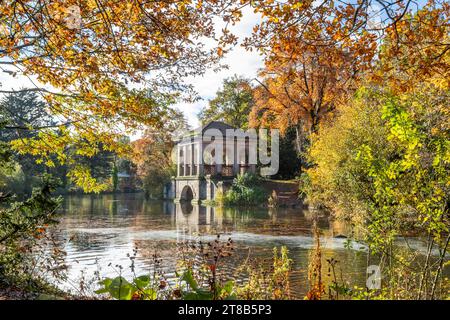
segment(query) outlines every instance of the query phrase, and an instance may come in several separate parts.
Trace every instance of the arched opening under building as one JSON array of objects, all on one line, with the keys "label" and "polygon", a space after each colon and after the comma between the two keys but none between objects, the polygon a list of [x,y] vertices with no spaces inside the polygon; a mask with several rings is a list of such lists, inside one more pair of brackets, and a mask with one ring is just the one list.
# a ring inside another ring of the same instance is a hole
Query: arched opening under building
[{"label": "arched opening under building", "polygon": [[183,190],[182,188],[181,197],[180,195],[182,213],[185,215],[192,213],[193,209],[191,202],[192,201],[194,197],[192,188],[189,186],[184,186]]},{"label": "arched opening under building", "polygon": [[193,196],[193,192],[191,187],[189,186],[185,186],[182,190],[180,200],[188,202],[190,202],[192,201],[194,197]]}]

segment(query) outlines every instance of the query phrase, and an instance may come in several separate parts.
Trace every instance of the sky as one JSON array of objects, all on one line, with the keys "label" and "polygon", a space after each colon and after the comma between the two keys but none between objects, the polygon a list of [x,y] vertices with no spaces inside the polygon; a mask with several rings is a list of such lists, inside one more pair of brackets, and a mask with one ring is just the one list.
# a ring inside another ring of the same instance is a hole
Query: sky
[{"label": "sky", "polygon": [[[245,37],[250,36],[254,25],[260,21],[260,16],[254,13],[252,9],[246,7],[243,11],[243,16],[241,21],[236,25],[231,27],[231,31],[239,38],[239,43],[225,55],[221,63],[228,65],[228,69],[222,70],[218,73],[208,69],[203,76],[199,76],[187,79],[186,81],[194,86],[194,88],[202,99],[194,103],[179,103],[174,106],[184,112],[189,123],[192,127],[196,127],[200,125],[197,115],[201,108],[208,104],[208,100],[212,99],[221,87],[223,80],[234,75],[241,75],[247,78],[255,78],[258,72],[263,66],[262,57],[254,51],[252,52],[247,51],[240,45]],[[216,28],[220,30],[220,25]]]},{"label": "sky", "polygon": [[[202,107],[207,105],[209,100],[213,98],[215,94],[221,87],[223,80],[234,75],[241,75],[247,78],[253,78],[257,76],[258,71],[263,65],[262,59],[256,51],[251,52],[247,51],[240,45],[245,37],[251,34],[253,26],[260,21],[260,16],[254,13],[252,9],[248,8],[243,8],[243,16],[240,22],[229,29],[239,38],[239,43],[224,55],[221,64],[226,64],[230,68],[215,72],[212,70],[207,70],[203,76],[199,76],[187,78],[186,82],[193,85],[195,90],[199,95],[201,99],[194,103],[185,103],[183,102],[175,104],[174,107],[182,111],[185,115],[189,123],[192,127],[196,127],[200,125],[197,116]],[[10,74],[0,70],[0,89],[5,90],[18,89],[24,87],[33,87],[32,81],[22,76],[16,76],[14,77]],[[218,34],[222,27],[221,23],[217,23],[216,29]]]},{"label": "sky", "polygon": [[3,65],[0,70],[0,88],[3,90],[11,90],[13,89],[18,90],[19,88],[26,87],[32,87],[32,82],[27,78],[23,76],[17,75],[13,76],[10,72],[11,70],[11,72],[15,70],[15,68],[10,67],[6,67]]}]

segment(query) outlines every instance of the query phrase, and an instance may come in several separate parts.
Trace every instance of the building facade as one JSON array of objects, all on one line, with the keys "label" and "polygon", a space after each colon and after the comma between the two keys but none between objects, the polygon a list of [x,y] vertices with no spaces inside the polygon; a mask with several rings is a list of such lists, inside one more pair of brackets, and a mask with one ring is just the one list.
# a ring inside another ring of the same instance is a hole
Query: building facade
[{"label": "building facade", "polygon": [[252,148],[258,138],[219,121],[213,121],[188,133],[176,138],[176,155],[177,175],[165,189],[165,197],[177,201],[186,201],[200,203],[205,200],[214,200],[216,192],[225,192],[237,175],[247,172],[255,173],[256,169],[256,148]]}]

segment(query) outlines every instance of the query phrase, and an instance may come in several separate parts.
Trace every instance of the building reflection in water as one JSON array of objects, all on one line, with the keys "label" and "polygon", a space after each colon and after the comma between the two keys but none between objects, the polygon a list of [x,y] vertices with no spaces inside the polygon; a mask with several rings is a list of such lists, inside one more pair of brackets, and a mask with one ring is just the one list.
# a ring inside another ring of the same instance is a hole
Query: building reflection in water
[{"label": "building reflection in water", "polygon": [[216,232],[222,228],[223,216],[222,218],[221,208],[217,208],[209,206],[196,205],[189,202],[181,202],[177,203],[171,202],[165,202],[164,207],[164,213],[172,216],[178,232],[191,235],[195,234]]},{"label": "building reflection in water", "polygon": [[[164,211],[165,215],[170,215],[172,224],[177,231],[178,235],[193,235],[195,236],[220,233],[226,233],[240,231],[248,233],[288,236],[312,236],[312,222],[314,218],[314,213],[307,210],[289,209],[262,208],[244,209],[216,207],[193,204],[189,202],[181,202],[175,203],[167,200],[164,205]],[[337,220],[330,220],[325,216],[319,216],[317,222],[323,236],[329,238],[344,234],[349,234],[351,227],[345,222]]]}]

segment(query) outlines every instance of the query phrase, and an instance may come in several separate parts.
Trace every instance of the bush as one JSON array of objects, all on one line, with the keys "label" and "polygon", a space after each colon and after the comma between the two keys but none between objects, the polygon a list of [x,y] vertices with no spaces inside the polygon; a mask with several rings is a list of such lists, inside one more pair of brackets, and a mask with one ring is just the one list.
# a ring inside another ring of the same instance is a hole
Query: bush
[{"label": "bush", "polygon": [[312,137],[313,143],[310,149],[310,162],[315,163],[314,167],[307,170],[307,175],[302,175],[300,187],[302,194],[307,194],[308,202],[319,208],[324,207],[334,210],[336,214],[343,218],[348,218],[356,222],[362,222],[368,209],[368,201],[371,197],[372,188],[366,171],[357,159],[358,150],[364,145],[371,145],[374,152],[382,158],[393,152],[393,147],[386,138],[388,133],[381,115],[381,105],[379,101],[379,92],[366,89],[361,89],[352,102],[340,108],[339,113],[332,123],[328,123],[321,126],[319,133]]},{"label": "bush", "polygon": [[[391,294],[388,298],[425,299],[438,297],[438,287],[445,284],[441,277],[446,266],[445,261],[450,247],[449,222],[449,180],[450,158],[448,97],[449,93],[447,88],[424,82],[405,93],[394,93],[382,88],[361,88],[355,99],[339,110],[340,114],[334,122],[322,128],[318,136],[314,136],[310,154],[316,166],[308,171],[310,180],[308,197],[315,202],[322,203],[335,210],[337,216],[350,219],[358,224],[363,239],[369,247],[371,254],[390,261],[383,271],[388,273],[383,282],[389,285]],[[408,245],[411,234],[422,237],[427,248],[435,248],[440,251],[434,258],[430,249],[425,252],[424,262],[417,260],[417,252]],[[408,244],[407,250],[400,250],[394,242],[401,237]],[[417,270],[423,270],[416,273],[404,267],[418,265]]]},{"label": "bush", "polygon": [[254,174],[246,173],[245,174],[237,176],[233,181],[231,188],[227,191],[223,197],[223,205],[258,205],[267,201],[267,194],[265,190],[260,186],[260,178]]},{"label": "bush", "polygon": [[54,288],[47,283],[47,275],[51,275],[55,279],[61,278],[65,269],[62,257],[63,252],[56,248],[46,255],[44,247],[54,243],[54,239],[47,238],[46,230],[49,225],[55,223],[54,216],[61,199],[51,197],[51,193],[56,186],[55,181],[45,175],[43,185],[39,188],[34,188],[31,197],[22,202],[15,202],[14,197],[0,193],[0,203],[3,207],[0,211],[0,288],[3,286],[21,289],[27,294],[34,292],[53,292]]}]

